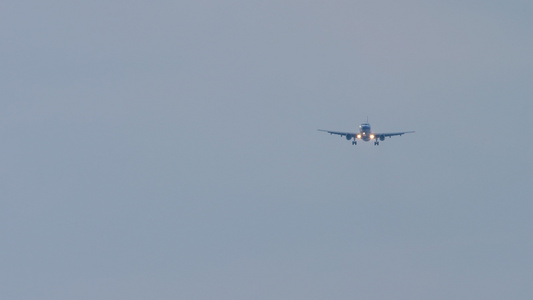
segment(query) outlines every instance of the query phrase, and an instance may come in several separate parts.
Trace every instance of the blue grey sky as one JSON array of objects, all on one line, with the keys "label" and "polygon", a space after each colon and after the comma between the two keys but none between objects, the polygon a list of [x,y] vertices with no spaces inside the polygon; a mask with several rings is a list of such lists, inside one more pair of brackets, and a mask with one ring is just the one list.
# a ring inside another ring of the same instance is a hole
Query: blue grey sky
[{"label": "blue grey sky", "polygon": [[[533,230],[531,194],[533,190],[532,123],[533,69],[533,4],[529,1],[123,1],[7,0],[0,3],[0,96],[0,174],[1,294],[7,299],[528,299],[533,295]],[[363,142],[355,147],[345,139],[319,132],[318,128],[343,131],[355,130],[368,117],[375,131],[417,130],[415,134],[387,139],[378,147]]]}]

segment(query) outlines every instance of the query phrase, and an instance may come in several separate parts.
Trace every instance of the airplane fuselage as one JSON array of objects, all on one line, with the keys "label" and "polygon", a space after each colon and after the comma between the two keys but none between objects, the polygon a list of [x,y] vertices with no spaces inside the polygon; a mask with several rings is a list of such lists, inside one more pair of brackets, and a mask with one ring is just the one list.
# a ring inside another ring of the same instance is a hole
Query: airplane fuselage
[{"label": "airplane fuselage", "polygon": [[371,127],[369,123],[364,123],[359,126],[359,134],[356,135],[356,138],[365,141],[369,141],[375,138],[375,137],[371,132]]}]

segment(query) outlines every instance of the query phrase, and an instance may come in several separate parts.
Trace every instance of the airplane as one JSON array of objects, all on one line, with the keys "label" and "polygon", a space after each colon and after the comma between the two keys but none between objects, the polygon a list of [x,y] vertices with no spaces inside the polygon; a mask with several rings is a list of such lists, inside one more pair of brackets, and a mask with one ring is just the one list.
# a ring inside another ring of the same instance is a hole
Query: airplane
[{"label": "airplane", "polygon": [[341,132],[318,129],[318,131],[321,131],[342,136],[345,136],[347,140],[353,139],[352,145],[356,145],[358,140],[366,141],[374,140],[374,145],[379,145],[379,141],[384,141],[386,137],[399,136],[408,133],[413,133],[416,131],[409,131],[389,133],[375,133],[371,131],[371,127],[367,119],[366,123],[362,123],[359,127],[359,133],[349,132]]}]

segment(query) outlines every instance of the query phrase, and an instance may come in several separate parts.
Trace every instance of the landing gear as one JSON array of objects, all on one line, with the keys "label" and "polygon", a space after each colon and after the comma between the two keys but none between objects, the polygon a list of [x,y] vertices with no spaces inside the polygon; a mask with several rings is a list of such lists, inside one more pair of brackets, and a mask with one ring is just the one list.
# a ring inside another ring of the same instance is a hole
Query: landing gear
[{"label": "landing gear", "polygon": [[374,143],[375,146],[378,146],[379,145],[379,141],[376,140]]},{"label": "landing gear", "polygon": [[352,140],[352,145],[356,145],[357,143],[358,142],[354,140],[353,142]]}]

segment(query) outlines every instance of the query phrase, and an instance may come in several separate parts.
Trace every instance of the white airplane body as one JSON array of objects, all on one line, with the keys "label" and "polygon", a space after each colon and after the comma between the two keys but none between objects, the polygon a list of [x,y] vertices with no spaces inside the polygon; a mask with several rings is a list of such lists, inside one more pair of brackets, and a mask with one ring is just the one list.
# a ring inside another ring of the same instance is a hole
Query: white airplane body
[{"label": "white airplane body", "polygon": [[383,141],[386,137],[399,136],[408,133],[414,133],[414,131],[395,132],[389,133],[375,133],[371,131],[371,127],[367,120],[367,123],[362,123],[359,127],[359,132],[343,132],[331,131],[319,129],[318,130],[342,136],[345,136],[347,140],[353,139],[352,144],[355,145],[357,144],[357,140],[361,140],[366,142],[374,139],[374,145],[379,145],[379,141]]}]

